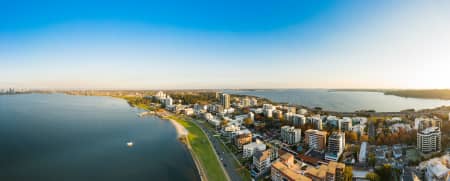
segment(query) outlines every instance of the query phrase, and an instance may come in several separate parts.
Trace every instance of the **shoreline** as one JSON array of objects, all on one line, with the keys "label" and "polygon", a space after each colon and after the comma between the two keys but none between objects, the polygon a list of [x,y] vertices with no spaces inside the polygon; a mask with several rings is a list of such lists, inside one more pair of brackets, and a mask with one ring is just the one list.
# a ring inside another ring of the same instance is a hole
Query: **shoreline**
[{"label": "shoreline", "polygon": [[168,118],[164,118],[160,117],[162,119],[168,120],[175,128],[177,133],[177,136],[178,138],[187,137],[189,133],[187,129],[179,123],[172,119]]},{"label": "shoreline", "polygon": [[180,139],[179,141],[184,144],[189,152],[194,163],[200,179],[202,181],[208,181],[205,170],[199,159],[197,157],[193,151],[190,143],[188,137],[189,131],[183,126],[175,120],[172,119],[157,113],[153,115],[163,120],[169,121],[174,127],[177,133],[177,138]]}]

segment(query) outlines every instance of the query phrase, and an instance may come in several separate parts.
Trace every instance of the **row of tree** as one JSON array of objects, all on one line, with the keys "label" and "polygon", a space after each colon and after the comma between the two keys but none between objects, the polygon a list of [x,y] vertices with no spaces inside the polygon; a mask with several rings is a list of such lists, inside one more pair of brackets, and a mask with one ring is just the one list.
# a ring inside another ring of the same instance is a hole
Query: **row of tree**
[{"label": "row of tree", "polygon": [[371,181],[391,180],[399,180],[400,172],[400,170],[392,167],[390,164],[385,164],[382,166],[376,167],[374,172],[370,172],[366,175],[366,179],[370,180]]}]

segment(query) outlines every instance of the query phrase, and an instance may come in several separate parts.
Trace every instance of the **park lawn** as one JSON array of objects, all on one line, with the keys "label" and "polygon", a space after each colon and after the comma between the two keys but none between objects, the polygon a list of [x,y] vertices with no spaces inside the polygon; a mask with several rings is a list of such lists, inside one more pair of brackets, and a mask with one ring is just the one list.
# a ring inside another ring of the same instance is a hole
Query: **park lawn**
[{"label": "park lawn", "polygon": [[205,170],[208,180],[221,181],[227,181],[226,177],[220,165],[221,164],[217,159],[215,155],[214,151],[212,147],[209,143],[206,136],[198,126],[191,122],[185,120],[185,119],[175,116],[171,116],[168,118],[175,120],[183,126],[189,131],[188,138],[191,146],[194,153],[197,157]]}]

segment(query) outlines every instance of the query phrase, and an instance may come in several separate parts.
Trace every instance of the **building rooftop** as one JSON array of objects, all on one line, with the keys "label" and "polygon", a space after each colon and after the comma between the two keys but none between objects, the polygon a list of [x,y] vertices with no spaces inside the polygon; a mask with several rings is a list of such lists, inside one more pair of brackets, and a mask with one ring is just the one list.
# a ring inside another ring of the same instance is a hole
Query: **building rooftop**
[{"label": "building rooftop", "polygon": [[251,134],[251,131],[247,129],[242,129],[244,130],[240,130],[236,131],[236,135]]},{"label": "building rooftop", "polygon": [[420,133],[425,134],[429,134],[439,131],[439,128],[437,127],[430,127],[428,128],[427,128],[421,131]]},{"label": "building rooftop", "polygon": [[257,151],[254,156],[254,157],[260,161],[262,161],[270,158],[271,153],[270,150],[266,150],[264,151]]},{"label": "building rooftop", "polygon": [[429,164],[428,168],[431,172],[434,175],[438,177],[443,177],[449,173],[450,171],[450,169],[449,169],[442,164],[441,162],[435,161]]},{"label": "building rooftop", "polygon": [[[285,176],[292,180],[301,181],[309,181],[313,180],[301,174],[301,170],[299,165],[295,164],[294,166],[288,167],[285,163],[284,165],[281,161],[277,161],[272,164],[272,167],[278,170]],[[286,153],[285,155],[287,155]]]},{"label": "building rooftop", "polygon": [[322,165],[318,168],[310,167],[307,168],[306,172],[310,175],[320,178],[325,178],[327,173],[334,174],[335,174],[337,168],[338,169],[343,169],[345,168],[345,164],[332,161],[327,165]]},{"label": "building rooftop", "polygon": [[326,131],[322,131],[311,129],[309,129],[305,131],[305,133],[314,134],[325,136],[327,135],[327,132]]}]

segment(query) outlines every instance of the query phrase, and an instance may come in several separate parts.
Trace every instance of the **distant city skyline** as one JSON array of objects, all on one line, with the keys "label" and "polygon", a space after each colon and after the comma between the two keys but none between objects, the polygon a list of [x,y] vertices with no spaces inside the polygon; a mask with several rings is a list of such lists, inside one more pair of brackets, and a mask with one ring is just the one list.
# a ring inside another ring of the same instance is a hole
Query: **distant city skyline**
[{"label": "distant city skyline", "polygon": [[389,88],[412,89],[439,89],[450,88],[450,1],[359,1],[355,0],[341,1],[225,1],[221,2],[199,1],[194,2],[176,1],[129,1],[125,3],[81,0],[76,2],[46,1],[30,1],[25,3],[10,1],[1,3],[0,20],[0,89],[14,88],[49,89],[203,89],[246,88]]}]

